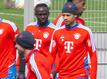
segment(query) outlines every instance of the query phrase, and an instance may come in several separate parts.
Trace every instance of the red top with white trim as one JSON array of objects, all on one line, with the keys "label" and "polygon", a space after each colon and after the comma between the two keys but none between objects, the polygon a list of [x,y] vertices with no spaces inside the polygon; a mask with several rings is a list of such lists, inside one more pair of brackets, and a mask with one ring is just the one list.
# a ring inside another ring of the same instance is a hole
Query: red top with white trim
[{"label": "red top with white trim", "polygon": [[[77,23],[78,24],[76,24],[70,28],[68,28],[65,26],[60,27],[58,30],[57,29],[53,35],[53,39],[51,43],[50,51],[51,51],[54,58],[55,58],[56,54],[57,53],[58,53],[59,59],[59,65],[57,69],[57,71],[59,74],[59,78],[64,79],[73,79],[82,78],[86,78],[89,74],[90,73],[90,79],[96,79],[97,65],[96,49],[95,48],[92,34],[91,30],[85,26],[82,25]],[[90,57],[90,63],[91,61],[90,68],[90,72],[89,72],[88,68],[89,70],[88,57],[88,53]]]},{"label": "red top with white trim", "polygon": [[15,63],[16,52],[15,43],[15,37],[19,32],[18,28],[17,27],[14,23],[7,20],[1,19],[0,17],[0,78],[6,77],[8,73],[8,68],[14,63]]},{"label": "red top with white trim", "polygon": [[43,54],[42,53],[42,52],[36,50],[32,50],[26,57],[25,59],[27,64],[27,79],[52,79],[52,77],[50,73],[50,70],[52,66],[51,67],[52,63],[51,65],[52,61],[52,57],[48,55],[47,57]]},{"label": "red top with white trim", "polygon": [[49,50],[49,48],[51,40],[52,34],[55,28],[55,25],[50,22],[49,22],[44,26],[39,26],[38,22],[36,22],[31,24],[30,24],[27,26],[26,31],[28,31],[32,33],[36,41],[35,45],[35,49],[37,50],[44,49],[47,53]]}]

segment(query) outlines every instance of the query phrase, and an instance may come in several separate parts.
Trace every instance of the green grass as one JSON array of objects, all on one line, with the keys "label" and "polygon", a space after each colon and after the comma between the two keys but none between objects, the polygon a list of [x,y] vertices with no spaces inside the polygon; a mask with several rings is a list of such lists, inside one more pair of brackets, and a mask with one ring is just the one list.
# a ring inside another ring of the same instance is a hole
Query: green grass
[{"label": "green grass", "polygon": [[[22,15],[24,14],[22,13],[24,13],[22,9],[16,9],[6,8],[4,5],[3,0],[0,0],[0,13],[6,13],[4,14],[0,14],[0,17],[11,21],[15,22],[22,31],[23,29],[23,24],[24,26],[23,21],[23,16],[19,16]],[[12,15],[12,14],[16,14],[17,15]]]},{"label": "green grass", "polygon": [[[107,6],[106,8],[107,4],[107,1],[105,0],[101,1],[103,0],[86,0],[86,9],[82,16],[82,19],[83,17],[86,23],[86,26],[88,26],[92,28],[93,32],[107,32]],[[51,5],[51,9],[53,13],[51,13],[50,17],[53,22],[53,18],[54,20],[55,18],[59,13],[60,11],[61,13],[61,10],[65,1],[65,0],[53,0],[53,4]],[[63,1],[63,3],[61,2]],[[53,11],[54,9],[54,13]]]},{"label": "green grass", "polygon": [[[85,0],[87,1],[86,4],[86,8],[87,8],[83,14],[82,17],[83,18],[85,19],[86,25],[87,26],[91,27],[94,32],[107,32],[107,6],[106,8],[107,4],[107,1],[105,0],[101,1],[103,0]],[[22,16],[24,12],[22,9],[9,9],[5,8],[5,6],[3,4],[3,0],[0,0],[0,13],[6,13],[4,14],[0,14],[0,17],[10,20],[14,22],[18,25],[21,30],[23,30],[24,21],[23,20],[23,16]],[[59,13],[60,13],[64,3],[67,1],[65,0],[51,0],[53,1],[51,6],[50,7],[50,17],[49,17],[52,22],[53,22]],[[15,15],[6,15],[8,14],[17,14]]]}]

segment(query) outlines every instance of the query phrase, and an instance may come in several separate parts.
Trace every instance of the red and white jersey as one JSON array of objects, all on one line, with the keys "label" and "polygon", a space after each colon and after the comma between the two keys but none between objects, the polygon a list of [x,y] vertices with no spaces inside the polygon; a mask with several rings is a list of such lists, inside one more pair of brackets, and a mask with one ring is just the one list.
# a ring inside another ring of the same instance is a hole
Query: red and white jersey
[{"label": "red and white jersey", "polygon": [[6,77],[8,73],[8,68],[14,63],[15,63],[16,52],[15,43],[15,37],[19,32],[18,28],[17,27],[14,23],[7,20],[1,19],[0,17],[0,78]]},{"label": "red and white jersey", "polygon": [[50,22],[47,23],[46,26],[41,27],[43,26],[40,27],[38,23],[39,22],[35,22],[35,23],[30,24],[27,26],[26,31],[28,31],[32,33],[36,41],[35,45],[35,49],[39,51],[40,49],[44,49],[47,53],[49,50],[49,48],[51,40],[52,34],[55,29],[56,26]]},{"label": "red and white jersey", "polygon": [[[54,24],[58,27],[60,27],[64,25],[65,24],[64,21],[63,17],[60,15],[55,19]],[[82,18],[78,17],[75,19],[77,23],[79,23],[83,25],[85,25],[85,22]]]},{"label": "red and white jersey", "polygon": [[[53,32],[55,28],[55,25],[50,22],[49,21],[47,25],[46,23],[46,26],[41,27],[37,24],[39,23],[37,22],[34,23],[27,26],[26,31],[28,31],[32,33],[33,34],[36,41],[35,44],[35,49],[39,51],[43,50],[45,51],[41,53],[44,54],[46,56],[47,56],[51,53],[49,53],[49,48],[52,36]],[[43,61],[44,61],[44,60],[43,59]]]},{"label": "red and white jersey", "polygon": [[[78,24],[76,24],[70,28],[68,28],[65,26],[60,27],[59,29],[55,31],[53,35],[53,39],[51,43],[50,49],[50,53],[51,52],[53,57],[55,58],[56,54],[58,54],[59,58],[59,67],[58,65],[57,71],[59,74],[59,78],[62,79],[73,79],[86,78],[89,73],[90,73],[91,77],[91,79],[96,79],[97,64],[96,51],[94,44],[92,33],[90,29],[85,26],[82,26],[84,25],[76,23]],[[88,54],[89,52],[91,63],[91,65],[90,72],[88,71],[89,67],[88,62]]]},{"label": "red and white jersey", "polygon": [[[26,60],[27,68],[27,72],[26,76],[27,74],[27,79],[52,79],[52,77],[50,73],[50,70],[52,66],[51,65],[52,60],[52,56],[47,55],[49,56],[47,57],[41,53],[42,52],[35,50],[33,50],[26,56],[25,60]],[[50,62],[48,61],[46,60],[50,60]]]}]

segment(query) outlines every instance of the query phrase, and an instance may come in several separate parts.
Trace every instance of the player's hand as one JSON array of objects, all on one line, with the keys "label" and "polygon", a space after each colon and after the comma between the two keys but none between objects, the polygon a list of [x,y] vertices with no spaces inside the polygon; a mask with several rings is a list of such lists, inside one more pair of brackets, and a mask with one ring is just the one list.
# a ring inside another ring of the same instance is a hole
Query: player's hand
[{"label": "player's hand", "polygon": [[21,73],[20,72],[17,79],[26,79],[25,76],[25,74]]}]

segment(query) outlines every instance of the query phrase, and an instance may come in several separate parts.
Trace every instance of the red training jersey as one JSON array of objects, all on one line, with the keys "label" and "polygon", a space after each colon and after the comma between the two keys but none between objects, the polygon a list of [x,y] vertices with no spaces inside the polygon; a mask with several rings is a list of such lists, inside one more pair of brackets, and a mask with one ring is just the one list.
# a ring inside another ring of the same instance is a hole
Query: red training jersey
[{"label": "red training jersey", "polygon": [[29,24],[26,29],[26,31],[28,31],[32,33],[36,41],[35,45],[35,49],[38,50],[43,49],[48,52],[49,50],[50,43],[52,35],[53,32],[56,26],[50,22],[47,22],[49,23],[45,26],[39,26],[38,22],[34,22],[36,23]]},{"label": "red training jersey", "polygon": [[18,28],[17,27],[14,23],[7,20],[3,19],[0,18],[0,78],[7,77],[8,73],[8,68],[11,66],[13,66],[11,65],[15,63],[16,52],[15,43],[15,37],[19,32]]},{"label": "red training jersey", "polygon": [[[55,28],[55,25],[50,22],[49,22],[44,26],[39,26],[38,22],[36,22],[27,26],[26,31],[27,31],[31,32],[34,36],[36,42],[35,45],[35,49],[39,51],[43,50],[46,51],[41,53],[43,54],[47,57],[49,53],[50,55],[49,51],[49,48],[51,40],[52,35]],[[48,61],[50,61],[49,59]],[[43,61],[44,61],[44,60],[43,59]],[[51,70],[50,69],[50,71],[51,71]]]},{"label": "red training jersey", "polygon": [[52,79],[52,75],[50,74],[51,64],[49,65],[50,62],[46,60],[52,60],[52,56],[47,55],[49,56],[47,57],[39,51],[35,50],[33,50],[26,56],[25,60],[26,60],[27,68],[27,72],[26,76],[27,74],[27,79]]},{"label": "red training jersey", "polygon": [[[66,24],[64,22],[63,16],[60,15],[55,19],[54,24],[58,27],[60,27]],[[85,23],[84,19],[80,18],[82,17],[79,17],[75,18],[76,22],[81,24],[84,25],[85,25]],[[57,55],[55,61],[55,66],[57,67],[59,63],[59,61],[58,63],[59,59]],[[56,69],[55,68],[55,70],[56,70]]]},{"label": "red training jersey", "polygon": [[[87,27],[77,23],[78,24],[76,24],[70,28],[68,28],[65,26],[60,27],[59,29],[55,31],[53,35],[53,39],[51,43],[50,52],[52,52],[52,56],[55,58],[57,52],[59,59],[59,64],[57,70],[57,71],[59,74],[59,78],[62,79],[72,79],[83,78],[87,78],[89,75],[90,73],[90,79],[96,79],[97,66],[97,62],[96,51],[94,43],[92,34],[91,30]],[[90,67],[90,71],[87,69],[89,69],[88,58],[88,53],[90,57],[90,63],[91,61]]]}]

